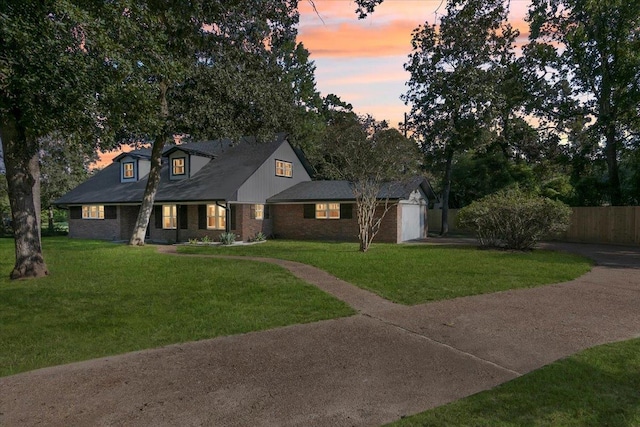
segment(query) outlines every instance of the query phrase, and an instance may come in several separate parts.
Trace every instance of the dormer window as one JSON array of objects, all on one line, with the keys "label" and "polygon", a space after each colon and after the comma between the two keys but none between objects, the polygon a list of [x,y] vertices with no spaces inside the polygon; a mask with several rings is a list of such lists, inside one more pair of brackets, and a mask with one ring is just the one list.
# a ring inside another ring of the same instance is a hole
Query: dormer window
[{"label": "dormer window", "polygon": [[126,179],[133,179],[135,176],[135,171],[134,166],[135,166],[134,162],[127,162],[123,163],[123,178]]},{"label": "dormer window", "polygon": [[283,161],[279,160],[275,160],[275,172],[276,176],[285,177],[292,177],[292,163],[290,162]]},{"label": "dormer window", "polygon": [[185,158],[183,157],[181,158],[173,158],[172,161],[172,175],[174,176],[181,175],[185,175]]}]

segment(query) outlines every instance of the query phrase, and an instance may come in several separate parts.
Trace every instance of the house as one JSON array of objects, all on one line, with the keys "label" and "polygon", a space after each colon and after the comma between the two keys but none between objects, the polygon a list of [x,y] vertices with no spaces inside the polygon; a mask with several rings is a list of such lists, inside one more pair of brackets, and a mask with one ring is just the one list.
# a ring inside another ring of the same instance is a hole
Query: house
[{"label": "house", "polygon": [[[164,149],[160,183],[146,237],[152,241],[177,242],[206,237],[216,241],[224,231],[232,231],[242,240],[251,240],[258,232],[283,238],[308,239],[356,240],[358,231],[355,209],[355,198],[347,181],[312,181],[310,168],[302,152],[292,147],[283,133],[270,142],[262,143],[246,138],[235,144],[228,139],[180,144]],[[69,237],[117,240],[127,240],[131,237],[143,196],[150,167],[150,150],[142,149],[120,154],[111,164],[59,199],[54,203],[69,210]],[[435,196],[426,179],[420,178],[400,186],[388,186],[379,195],[397,203],[386,216],[376,241],[396,242],[426,237],[427,223],[426,218],[428,199]]]},{"label": "house", "polygon": [[[303,181],[267,199],[273,219],[273,229],[278,237],[293,239],[351,240],[357,236],[358,230],[355,198],[351,184],[347,181]],[[432,189],[425,177],[417,177],[406,183],[392,183],[384,185],[378,195],[378,199],[390,201],[391,207],[384,217],[375,241],[382,242],[399,242],[427,238],[427,226],[428,198],[436,198]],[[383,210],[383,206],[378,206],[378,215]]]}]

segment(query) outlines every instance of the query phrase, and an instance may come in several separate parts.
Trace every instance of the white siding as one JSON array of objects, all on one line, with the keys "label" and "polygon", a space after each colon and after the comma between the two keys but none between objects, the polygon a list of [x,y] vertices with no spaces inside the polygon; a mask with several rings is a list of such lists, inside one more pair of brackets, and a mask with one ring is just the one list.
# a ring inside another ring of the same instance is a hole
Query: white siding
[{"label": "white siding", "polygon": [[[237,193],[237,202],[262,203],[268,198],[276,194],[301,182],[312,180],[288,142],[285,142],[265,161],[247,181],[241,185]],[[281,177],[275,175],[275,160],[287,161],[292,163],[292,177]]]}]

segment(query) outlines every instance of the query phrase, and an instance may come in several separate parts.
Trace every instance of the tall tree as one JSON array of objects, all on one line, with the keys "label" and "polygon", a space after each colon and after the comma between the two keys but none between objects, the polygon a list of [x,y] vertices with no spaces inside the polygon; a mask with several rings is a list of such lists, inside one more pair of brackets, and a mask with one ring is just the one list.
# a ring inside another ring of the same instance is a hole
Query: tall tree
[{"label": "tall tree", "polygon": [[[282,87],[283,76],[284,54],[295,46],[295,25],[298,19],[297,2],[289,0],[237,0],[228,2],[193,2],[177,4],[168,15],[162,6],[157,10],[144,9],[138,12],[147,26],[151,26],[167,37],[164,42],[148,44],[142,41],[136,59],[144,64],[149,76],[141,80],[147,84],[146,98],[158,94],[157,121],[150,121],[144,116],[136,133],[153,141],[150,171],[144,196],[130,244],[142,246],[160,178],[161,157],[165,141],[177,132],[200,138],[213,138],[223,136],[238,136],[249,133],[265,137],[279,130],[276,125],[284,123],[283,105],[291,105],[291,101],[278,94],[291,92],[292,88]],[[135,76],[141,69],[134,66],[130,68]],[[156,20],[156,14],[167,17]]]},{"label": "tall tree", "polygon": [[447,5],[446,14],[441,18],[440,25],[425,23],[413,32],[412,44],[413,50],[404,68],[411,73],[407,93],[401,97],[411,108],[408,124],[420,141],[423,149],[430,156],[441,161],[444,169],[442,181],[442,235],[448,233],[448,213],[452,174],[456,155],[472,148],[478,148],[493,138],[492,131],[499,116],[496,107],[501,99],[497,90],[505,63],[510,58],[517,32],[507,22],[508,9],[504,0],[450,0]]},{"label": "tall tree", "polygon": [[97,153],[94,147],[81,141],[74,140],[70,135],[65,140],[59,135],[52,135],[41,139],[39,143],[40,147],[39,154],[41,173],[41,206],[48,211],[48,228],[51,233],[54,228],[54,211],[53,202],[67,192],[87,179],[89,175],[89,165],[97,159]]},{"label": "tall tree", "polygon": [[387,213],[395,204],[390,201],[389,193],[394,190],[393,186],[403,186],[407,179],[414,178],[417,171],[420,154],[415,143],[404,137],[398,130],[388,128],[386,122],[377,122],[371,116],[358,117],[351,113],[338,114],[328,127],[324,140],[325,162],[324,169],[326,174],[331,177],[349,181],[355,197],[359,230],[360,251],[366,252],[369,248],[380,228],[382,222]]},{"label": "tall tree", "polygon": [[14,279],[47,275],[48,271],[42,253],[40,227],[40,188],[39,139],[54,132],[72,132],[93,140],[106,129],[100,122],[104,115],[99,112],[100,101],[96,96],[115,69],[106,65],[104,47],[108,41],[102,35],[104,21],[100,18],[111,5],[107,2],[56,1],[30,2],[7,0],[0,3],[0,118],[0,128],[15,240],[15,266],[10,276]]},{"label": "tall tree", "polygon": [[529,52],[541,59],[539,73],[545,73],[552,83],[562,87],[579,108],[571,113],[586,118],[593,117],[596,121],[584,128],[585,137],[591,139],[594,147],[602,147],[607,166],[609,202],[616,206],[623,203],[619,166],[621,151],[637,131],[640,124],[638,113],[640,105],[640,79],[638,75],[640,64],[640,2],[623,0],[533,0],[528,17],[531,27]]}]

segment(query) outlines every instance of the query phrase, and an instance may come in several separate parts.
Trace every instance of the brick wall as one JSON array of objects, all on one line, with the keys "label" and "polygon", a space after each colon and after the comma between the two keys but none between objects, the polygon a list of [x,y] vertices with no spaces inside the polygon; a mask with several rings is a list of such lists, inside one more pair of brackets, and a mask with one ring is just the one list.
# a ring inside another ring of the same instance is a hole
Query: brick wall
[{"label": "brick wall", "polygon": [[139,211],[140,206],[118,206],[118,216],[120,223],[120,240],[129,241],[133,233],[133,232]]},{"label": "brick wall", "polygon": [[69,219],[69,237],[74,238],[96,239],[107,240],[120,240],[120,216],[118,215],[116,219]]},{"label": "brick wall", "polygon": [[[191,239],[201,239],[206,236],[213,241],[219,241],[220,236],[226,230],[199,229],[198,205],[187,205],[188,229],[168,230],[155,228],[155,212],[152,216],[149,227],[151,240],[159,241],[178,242],[185,242]],[[272,235],[272,220],[257,220],[251,218],[251,204],[237,204],[235,208],[236,221],[234,229],[229,230],[237,235],[236,240],[248,241],[261,231],[267,235]]]},{"label": "brick wall", "polygon": [[236,211],[236,226],[235,230],[231,230],[239,236],[237,240],[247,241],[255,237],[258,232],[261,232],[268,236],[272,234],[272,219],[257,219],[251,218],[251,204],[237,204],[235,209]]},{"label": "brick wall", "polygon": [[[273,220],[273,234],[278,238],[308,240],[358,241],[358,228],[356,208],[354,204],[352,219],[327,220],[323,219],[310,219],[304,218],[304,204],[277,204],[270,207]],[[398,222],[398,206],[393,206],[384,217],[379,233],[375,237],[374,242],[385,242],[396,243],[400,241]]]}]

